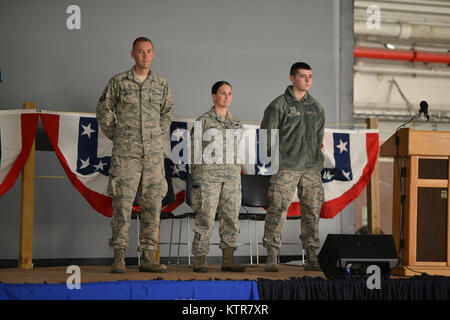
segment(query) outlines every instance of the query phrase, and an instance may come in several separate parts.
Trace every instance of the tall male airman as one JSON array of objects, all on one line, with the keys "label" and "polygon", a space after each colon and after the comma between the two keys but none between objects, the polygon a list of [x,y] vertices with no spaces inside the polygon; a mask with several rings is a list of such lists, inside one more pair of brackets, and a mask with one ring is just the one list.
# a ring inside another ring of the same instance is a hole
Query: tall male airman
[{"label": "tall male airman", "polygon": [[121,73],[111,78],[98,102],[96,115],[101,129],[113,143],[112,157],[110,166],[108,191],[113,198],[112,237],[109,241],[109,245],[114,251],[114,261],[111,268],[112,273],[125,273],[125,254],[128,247],[128,234],[133,203],[138,189],[140,193],[140,227],[138,251],[142,252],[142,257],[139,271],[150,272],[167,272],[166,266],[158,263],[156,256],[162,201],[167,191],[167,184],[165,180],[162,135],[169,130],[173,115],[173,98],[166,79],[149,69],[155,54],[152,41],[144,37],[139,37],[133,42],[131,56],[136,64],[129,70]]}]

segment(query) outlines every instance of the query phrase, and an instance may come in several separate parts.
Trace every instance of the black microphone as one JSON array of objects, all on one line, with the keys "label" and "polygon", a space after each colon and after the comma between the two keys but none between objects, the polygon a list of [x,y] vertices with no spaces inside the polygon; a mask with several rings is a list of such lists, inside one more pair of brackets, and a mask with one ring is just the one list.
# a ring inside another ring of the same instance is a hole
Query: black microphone
[{"label": "black microphone", "polygon": [[420,104],[420,109],[419,113],[423,113],[427,120],[428,122],[430,118],[430,116],[428,114],[428,103],[425,101],[421,101]]}]

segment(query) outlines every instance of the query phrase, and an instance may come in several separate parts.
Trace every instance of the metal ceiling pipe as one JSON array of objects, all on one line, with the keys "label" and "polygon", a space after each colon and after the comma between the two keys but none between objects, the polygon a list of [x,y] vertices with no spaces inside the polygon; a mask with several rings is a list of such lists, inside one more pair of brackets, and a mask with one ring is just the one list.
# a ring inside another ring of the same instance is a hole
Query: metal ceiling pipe
[{"label": "metal ceiling pipe", "polygon": [[435,1],[433,2],[428,0],[426,1],[403,1],[403,3],[396,1],[374,1],[354,0],[354,8],[361,8],[365,9],[371,5],[375,5],[379,6],[382,11],[388,11],[409,12],[425,14],[438,14],[443,15],[450,14],[450,7],[448,2],[440,1],[442,2]]},{"label": "metal ceiling pipe", "polygon": [[373,59],[396,60],[400,60],[412,62],[440,63],[445,63],[450,64],[450,53],[432,52],[419,51],[411,50],[394,50],[374,48],[354,47],[354,58],[369,58]]},{"label": "metal ceiling pipe", "polygon": [[413,24],[398,22],[380,22],[380,28],[375,28],[369,29],[366,21],[354,21],[354,31],[355,35],[377,36],[398,38],[401,39],[417,39],[431,41],[450,41],[450,28],[442,26],[436,26]]},{"label": "metal ceiling pipe", "polygon": [[430,69],[420,69],[398,68],[389,67],[369,66],[361,66],[357,65],[353,67],[355,72],[369,73],[388,74],[413,74],[421,76],[445,77],[450,78],[450,71]]}]

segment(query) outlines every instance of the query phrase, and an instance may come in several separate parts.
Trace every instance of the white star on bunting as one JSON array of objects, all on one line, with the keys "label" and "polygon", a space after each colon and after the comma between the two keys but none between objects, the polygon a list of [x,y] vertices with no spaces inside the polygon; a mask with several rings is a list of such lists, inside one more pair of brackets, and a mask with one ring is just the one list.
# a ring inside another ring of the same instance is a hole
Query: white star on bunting
[{"label": "white star on bunting", "polygon": [[343,175],[348,179],[346,180],[350,180],[350,172],[346,172],[343,170],[341,170]]},{"label": "white star on bunting", "polygon": [[340,149],[340,153],[342,153],[344,151],[348,151],[346,145],[347,147],[348,142],[346,142],[344,143],[340,138],[339,142],[340,141],[339,145],[335,146]]},{"label": "white star on bunting", "polygon": [[260,166],[258,164],[257,168],[258,166],[258,173],[259,175],[263,175],[267,173],[268,169],[264,166],[266,165]]},{"label": "white star on bunting", "polygon": [[80,168],[81,169],[83,169],[89,166],[90,165],[89,158],[89,157],[85,160],[80,159],[80,160],[82,164]]},{"label": "white star on bunting", "polygon": [[91,138],[91,133],[96,132],[96,131],[91,128],[91,124],[89,122],[88,126],[86,126],[82,125],[84,131],[83,132],[81,135],[88,135],[89,138]]},{"label": "white star on bunting", "polygon": [[93,166],[96,168],[96,171],[100,170],[104,170],[104,169],[103,167],[107,164],[103,163],[100,159],[100,162],[96,165]]},{"label": "white star on bunting", "polygon": [[334,177],[333,176],[329,171],[325,171],[323,177],[325,180],[330,180]]}]

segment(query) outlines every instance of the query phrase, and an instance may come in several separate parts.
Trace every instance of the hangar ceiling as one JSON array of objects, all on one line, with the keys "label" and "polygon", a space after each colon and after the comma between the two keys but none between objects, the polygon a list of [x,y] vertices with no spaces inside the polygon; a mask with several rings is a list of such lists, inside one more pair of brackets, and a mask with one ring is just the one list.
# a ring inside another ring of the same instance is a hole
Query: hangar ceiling
[{"label": "hangar ceiling", "polygon": [[405,120],[418,111],[418,101],[428,100],[433,122],[450,122],[450,116],[450,29],[450,1],[404,0],[382,0],[380,1],[354,1],[354,117],[359,119],[375,116],[382,120]]}]

